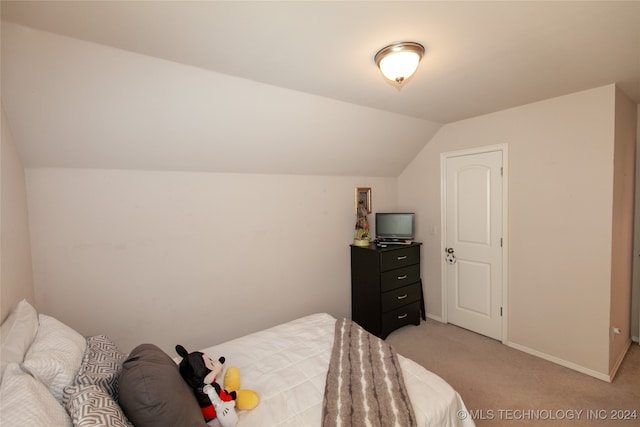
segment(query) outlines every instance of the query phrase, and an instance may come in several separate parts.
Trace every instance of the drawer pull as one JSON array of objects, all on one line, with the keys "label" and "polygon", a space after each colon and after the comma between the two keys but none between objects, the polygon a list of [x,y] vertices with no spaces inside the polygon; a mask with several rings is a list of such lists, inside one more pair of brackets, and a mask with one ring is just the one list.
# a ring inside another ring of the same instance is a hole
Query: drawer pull
[{"label": "drawer pull", "polygon": [[397,260],[403,260],[407,259],[407,258],[406,254],[405,256],[399,256],[398,255]]},{"label": "drawer pull", "polygon": [[398,295],[397,299],[400,300],[407,298],[408,295],[406,294],[403,295],[399,296]]},{"label": "drawer pull", "polygon": [[403,319],[407,317],[408,315],[406,312],[405,314],[397,316],[398,319]]},{"label": "drawer pull", "polygon": [[398,275],[397,280],[403,280],[407,278],[407,275],[402,275],[404,276],[399,276]]}]

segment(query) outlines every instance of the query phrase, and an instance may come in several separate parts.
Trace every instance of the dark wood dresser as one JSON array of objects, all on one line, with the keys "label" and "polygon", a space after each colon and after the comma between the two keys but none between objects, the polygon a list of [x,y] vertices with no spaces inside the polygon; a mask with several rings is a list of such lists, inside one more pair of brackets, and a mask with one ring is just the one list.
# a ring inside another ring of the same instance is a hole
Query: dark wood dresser
[{"label": "dark wood dresser", "polygon": [[352,312],[352,320],[374,335],[384,339],[395,329],[410,324],[419,325],[421,316],[425,320],[424,301],[420,276],[420,243],[414,242],[409,245],[389,245],[385,247],[378,247],[373,243],[368,247],[351,246]]}]

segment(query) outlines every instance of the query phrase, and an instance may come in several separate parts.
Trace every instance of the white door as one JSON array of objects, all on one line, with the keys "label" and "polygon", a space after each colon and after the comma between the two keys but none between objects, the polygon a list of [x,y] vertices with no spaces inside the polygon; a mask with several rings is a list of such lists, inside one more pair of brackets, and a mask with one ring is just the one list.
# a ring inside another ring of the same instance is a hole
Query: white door
[{"label": "white door", "polygon": [[503,191],[502,178],[503,150],[461,155],[451,154],[445,158],[444,187],[444,240],[445,246],[444,281],[446,288],[447,309],[446,314],[448,322],[502,341],[502,331],[503,247],[502,243]]}]

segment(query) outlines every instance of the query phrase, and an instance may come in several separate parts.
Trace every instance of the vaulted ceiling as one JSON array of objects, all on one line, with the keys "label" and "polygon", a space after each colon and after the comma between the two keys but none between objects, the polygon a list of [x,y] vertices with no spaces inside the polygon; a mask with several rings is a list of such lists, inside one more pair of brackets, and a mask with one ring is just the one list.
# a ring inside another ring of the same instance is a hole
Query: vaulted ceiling
[{"label": "vaulted ceiling", "polygon": [[[635,102],[640,104],[640,2],[593,1],[543,2],[255,1],[2,1],[2,100],[20,152],[27,166],[203,170],[233,172],[397,175],[443,124],[615,82]],[[372,59],[377,51],[389,43],[406,40],[420,42],[427,50],[416,76],[399,91],[383,80]]]}]

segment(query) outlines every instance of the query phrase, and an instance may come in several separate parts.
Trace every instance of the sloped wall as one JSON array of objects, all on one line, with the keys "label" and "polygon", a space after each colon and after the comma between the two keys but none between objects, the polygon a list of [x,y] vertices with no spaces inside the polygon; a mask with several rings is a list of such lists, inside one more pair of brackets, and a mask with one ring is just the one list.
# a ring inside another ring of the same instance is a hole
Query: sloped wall
[{"label": "sloped wall", "polygon": [[200,171],[236,173],[347,176],[375,176],[396,177],[441,125],[436,123],[282,88],[164,60],[2,22],[2,90],[4,103],[25,167]]}]

